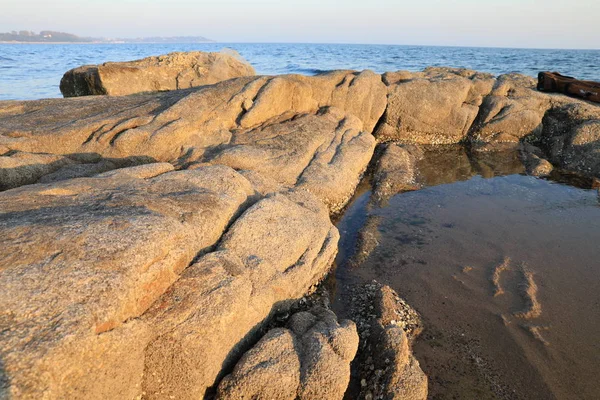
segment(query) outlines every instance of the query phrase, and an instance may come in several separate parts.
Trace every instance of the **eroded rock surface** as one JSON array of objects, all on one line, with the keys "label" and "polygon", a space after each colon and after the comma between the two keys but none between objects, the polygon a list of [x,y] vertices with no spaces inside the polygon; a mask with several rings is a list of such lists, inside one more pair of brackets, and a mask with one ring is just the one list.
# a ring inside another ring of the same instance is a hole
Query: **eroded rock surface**
[{"label": "eroded rock surface", "polygon": [[393,196],[401,192],[418,189],[419,187],[416,181],[416,162],[423,157],[423,152],[420,147],[412,145],[402,145],[392,143],[384,145],[373,176],[374,188],[372,199],[379,207],[386,205],[389,199]]},{"label": "eroded rock surface", "polygon": [[[531,79],[516,75],[493,77],[466,70],[432,68],[420,73],[397,72],[380,75],[369,72],[337,71],[316,76],[239,77],[207,86],[160,93],[0,103],[0,191],[0,241],[4,246],[0,262],[0,398],[201,398],[215,391],[225,372],[238,365],[218,388],[221,398],[239,398],[241,393],[272,398],[341,398],[349,382],[348,366],[356,351],[356,332],[352,322],[339,322],[328,310],[316,309],[295,314],[287,328],[273,329],[248,353],[272,315],[287,309],[325,276],[337,251],[338,234],[328,216],[344,207],[375,151],[374,128],[379,139],[403,142],[385,144],[373,175],[374,191],[367,208],[382,207],[394,194],[415,188],[419,183],[432,184],[525,170],[516,152],[498,152],[499,147],[519,148],[529,174],[548,174],[552,163],[591,175],[600,176],[600,107],[566,97],[534,92]],[[428,383],[410,351],[410,341],[419,328],[418,316],[389,289],[375,284],[368,294],[377,307],[356,313],[367,367],[363,396],[425,399]],[[372,212],[359,236],[354,261],[360,263],[378,244],[379,217]],[[451,143],[470,140],[472,147],[440,151],[415,145]]]},{"label": "eroded rock surface", "polygon": [[422,323],[417,312],[413,309],[388,286],[374,281],[370,283],[352,286],[348,293],[351,300],[349,306],[349,315],[356,321],[360,338],[357,373],[360,384],[358,398],[365,399],[426,399],[428,385],[426,377],[412,353],[411,345],[422,329]]},{"label": "eroded rock surface", "polygon": [[257,332],[273,313],[283,311],[301,297],[327,273],[337,251],[338,232],[329,221],[327,209],[315,197],[304,191],[292,191],[269,195],[247,210],[226,233],[215,251],[204,256],[185,270],[181,277],[150,309],[142,318],[154,331],[154,338],[147,344],[142,388],[148,398],[202,398],[210,387],[216,384],[222,369],[232,365],[253,340]]},{"label": "eroded rock surface", "polygon": [[164,398],[167,394],[182,398],[199,398],[216,381],[219,371],[271,313],[298,298],[325,275],[336,252],[338,235],[323,204],[306,191],[292,191],[269,195],[238,216],[256,194],[249,181],[227,166],[208,166],[186,171],[172,171],[172,164],[161,163],[111,171],[92,178],[73,179],[57,183],[26,186],[0,193],[0,234],[4,249],[0,262],[0,279],[3,289],[0,295],[0,353],[3,377],[2,395],[26,398],[133,398],[142,394],[148,398]]},{"label": "eroded rock surface", "polygon": [[375,134],[378,139],[423,144],[442,144],[457,143],[465,139],[471,126],[477,115],[484,96],[490,92],[494,83],[493,76],[468,70],[445,68],[427,68],[423,72],[411,73],[402,71],[384,74],[384,80],[388,85],[388,107]]},{"label": "eroded rock surface", "polygon": [[545,113],[551,105],[551,97],[547,94],[539,92],[535,90],[536,81],[532,78],[517,74],[507,74],[498,76],[491,93],[483,101],[479,115],[472,128],[471,140],[488,143],[501,143],[505,142],[518,143],[523,137],[542,133],[542,120]]},{"label": "eroded rock surface", "polygon": [[72,69],[65,73],[60,83],[60,90],[64,97],[71,97],[93,95],[110,95],[117,96],[137,93],[181,89],[212,84],[225,80],[239,77],[256,75],[253,67],[232,50],[228,50],[220,52],[175,52],[159,56],[154,56],[134,61],[120,62],[109,62],[99,65],[87,65]]},{"label": "eroded rock surface", "polygon": [[566,169],[580,172],[593,177],[600,177],[600,107],[592,104],[579,102],[565,104],[553,108],[547,112],[544,118],[544,131],[540,138],[534,143],[539,145],[546,153],[550,161]]},{"label": "eroded rock surface", "polygon": [[217,399],[255,398],[260,399],[315,399],[342,399],[350,379],[350,364],[356,353],[358,346],[358,337],[354,322],[347,320],[338,323],[335,313],[320,307],[297,313],[291,317],[286,328],[275,328],[270,331],[249,351],[240,360],[231,374],[224,378],[219,387]]},{"label": "eroded rock surface", "polygon": [[178,166],[207,162],[256,171],[271,178],[282,185],[302,187],[314,193],[334,211],[342,207],[351,195],[373,152],[375,141],[370,132],[384,110],[386,101],[385,86],[378,75],[368,71],[362,73],[339,71],[313,77],[292,75],[275,77],[246,77],[190,90],[110,98],[102,97],[24,102],[3,102],[0,106],[0,161],[4,166],[0,186],[7,188],[41,181],[47,174],[54,174],[52,178],[89,175],[94,171],[108,168],[106,161],[100,166],[85,165],[62,170],[66,165],[78,164],[82,154],[117,163],[122,159],[169,162]]}]

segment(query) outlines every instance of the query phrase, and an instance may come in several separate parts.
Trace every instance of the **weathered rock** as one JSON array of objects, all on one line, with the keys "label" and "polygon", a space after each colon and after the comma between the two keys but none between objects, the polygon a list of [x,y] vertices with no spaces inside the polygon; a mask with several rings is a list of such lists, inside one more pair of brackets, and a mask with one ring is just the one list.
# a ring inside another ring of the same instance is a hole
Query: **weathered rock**
[{"label": "weathered rock", "polygon": [[490,95],[485,98],[481,107],[480,113],[471,130],[470,137],[472,141],[488,143],[519,142],[523,137],[540,134],[543,126],[542,120],[545,113],[551,105],[551,96],[533,90],[537,82],[532,78],[517,74],[507,74],[499,76]]},{"label": "weathered rock", "polygon": [[443,144],[456,143],[465,139],[470,128],[477,115],[484,96],[491,91],[494,81],[491,75],[463,69],[437,68],[428,68],[422,72],[410,74],[406,72],[390,73],[384,75],[384,81],[388,83],[388,106],[375,135],[379,140],[393,140],[405,143],[428,144]]},{"label": "weathered rock", "polygon": [[37,182],[42,176],[50,174],[74,162],[68,158],[60,155],[50,154],[38,154],[15,151],[7,155],[0,156],[0,190],[5,190],[23,185]]},{"label": "weathered rock", "polygon": [[419,158],[422,158],[422,150],[416,146],[410,145],[386,144],[382,149],[373,177],[374,183],[373,200],[378,206],[382,206],[386,205],[389,199],[397,193],[418,189],[418,185],[416,182],[416,163]]},{"label": "weathered rock", "polygon": [[[0,331],[0,358],[10,383],[10,393],[17,397],[60,397],[72,390],[88,388],[81,380],[117,379],[119,365],[128,365],[130,360],[119,343],[103,341],[102,334],[115,329],[126,321],[139,316],[174,282],[196,255],[211,248],[252,191],[248,182],[228,167],[219,166],[159,175],[173,166],[157,164],[149,175],[147,165],[112,175],[18,188],[0,194],[0,233],[3,250],[0,260],[2,327]],[[122,362],[104,364],[91,357],[105,351],[121,351]],[[136,389],[132,387],[107,388],[123,395]]]},{"label": "weathered rock", "polygon": [[[270,195],[247,210],[221,239],[221,234],[256,192],[247,180],[227,166],[209,166],[187,171],[174,171],[171,164],[163,163],[110,171],[95,177],[21,187],[0,193],[0,236],[5,250],[0,257],[0,358],[2,362],[2,395],[27,398],[135,398],[145,389],[147,398],[163,398],[166,392],[181,398],[199,398],[215,381],[220,370],[244,346],[244,339],[277,309],[285,307],[325,275],[335,255],[338,236],[325,207],[309,193],[301,191]],[[211,249],[220,238],[219,247],[188,267],[193,259]]]},{"label": "weathered rock", "polygon": [[[165,161],[177,165],[208,162],[225,164],[240,168],[271,174],[279,184],[297,185],[313,192],[329,205],[333,211],[344,205],[353,191],[373,152],[374,140],[369,133],[385,108],[385,87],[378,75],[368,71],[361,73],[339,71],[313,77],[295,76],[239,78],[200,88],[146,95],[0,103],[0,150],[4,155],[17,152],[68,156],[92,153],[113,161],[124,158],[141,157],[153,161]],[[35,182],[27,171],[15,168],[10,177],[12,185]],[[63,176],[91,173],[92,166],[64,171]],[[35,174],[36,180],[57,170],[57,166]]]},{"label": "weathered rock", "polygon": [[62,155],[38,153],[28,153],[17,151],[12,151],[0,157],[0,191],[38,182],[45,183],[74,178],[92,176],[106,171],[153,162],[152,158],[144,157],[130,157],[114,159],[104,159],[95,153]]},{"label": "weathered rock", "polygon": [[[517,74],[500,75],[492,92],[483,102],[479,116],[470,133],[470,140],[475,143],[490,143],[496,146],[505,143],[513,143],[517,145],[525,139],[543,148],[553,163],[567,169],[590,175],[600,175],[599,147],[600,131],[600,108],[596,105],[559,94],[539,92],[535,90],[535,79]],[[535,175],[548,175],[552,169],[552,165],[537,154],[525,151],[523,160],[529,173]]]},{"label": "weathered rock", "polygon": [[520,155],[528,175],[537,176],[548,176],[552,172],[553,168],[552,164],[543,157],[543,152],[539,148],[534,146],[527,143],[522,143],[520,151]]},{"label": "weathered rock", "polygon": [[422,325],[418,314],[409,306],[388,286],[377,285],[378,289],[375,295],[373,312],[378,318],[371,322],[371,334],[368,339],[368,345],[371,350],[369,355],[373,363],[374,372],[366,371],[367,387],[372,390],[374,398],[393,399],[427,399],[427,377],[421,369],[410,348],[410,342],[420,333]]},{"label": "weathered rock", "polygon": [[304,191],[293,191],[268,196],[247,210],[232,226],[224,236],[215,252],[205,255],[183,272],[181,277],[169,290],[142,318],[156,333],[156,337],[146,346],[143,388],[147,398],[202,398],[218,379],[221,370],[232,365],[247,347],[248,343],[270,315],[286,309],[294,300],[300,298],[327,273],[337,251],[338,232],[329,221],[327,210],[315,197]]},{"label": "weathered rock", "polygon": [[544,129],[536,143],[545,150],[552,162],[566,169],[575,171],[592,176],[600,177],[600,107],[579,101],[554,107],[545,114],[544,121]]},{"label": "weathered rock", "polygon": [[373,355],[375,362],[375,368],[381,372],[381,383],[375,384],[374,397],[378,398],[400,400],[420,399],[425,400],[428,392],[427,383],[427,377],[422,371],[418,362],[414,357],[410,349],[407,336],[402,328],[394,324],[380,326],[378,333],[374,334],[374,338],[377,342],[376,349]]},{"label": "weathered rock", "polygon": [[175,52],[165,55],[148,57],[140,60],[123,62],[109,62],[99,65],[87,65],[73,69],[65,73],[60,83],[60,89],[64,97],[71,97],[93,95],[110,95],[117,96],[145,92],[160,91],[182,89],[211,84],[221,81],[239,77],[256,75],[253,67],[232,50],[227,51],[206,53],[198,51],[190,52]]},{"label": "weathered rock", "polygon": [[236,169],[252,170],[270,178],[283,185],[300,187],[312,192],[327,205],[332,211],[336,211],[345,205],[352,195],[362,173],[368,164],[374,151],[375,141],[371,134],[360,131],[362,124],[356,117],[351,116],[347,117],[336,109],[328,109],[316,114],[306,114],[294,119],[256,129],[240,134],[234,134],[227,147],[208,158],[212,163],[228,165]]},{"label": "weathered rock", "polygon": [[350,379],[350,364],[356,353],[358,346],[358,338],[355,325],[352,321],[345,320],[338,323],[334,313],[324,308],[314,308],[309,311],[300,312],[292,315],[287,328],[277,328],[270,331],[249,351],[240,360],[232,373],[223,379],[219,386],[217,398],[224,399],[255,398],[260,399],[342,399]]}]

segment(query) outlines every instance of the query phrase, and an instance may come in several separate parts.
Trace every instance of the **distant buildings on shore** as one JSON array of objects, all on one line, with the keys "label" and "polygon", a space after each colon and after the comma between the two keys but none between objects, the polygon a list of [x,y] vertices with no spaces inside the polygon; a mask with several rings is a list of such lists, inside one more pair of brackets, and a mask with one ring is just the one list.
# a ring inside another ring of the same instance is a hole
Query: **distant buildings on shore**
[{"label": "distant buildings on shore", "polygon": [[103,38],[81,37],[69,33],[53,31],[42,31],[38,33],[32,31],[22,30],[20,31],[15,31],[0,33],[0,42],[9,43],[205,43],[214,41],[201,36],[155,37],[129,38]]}]

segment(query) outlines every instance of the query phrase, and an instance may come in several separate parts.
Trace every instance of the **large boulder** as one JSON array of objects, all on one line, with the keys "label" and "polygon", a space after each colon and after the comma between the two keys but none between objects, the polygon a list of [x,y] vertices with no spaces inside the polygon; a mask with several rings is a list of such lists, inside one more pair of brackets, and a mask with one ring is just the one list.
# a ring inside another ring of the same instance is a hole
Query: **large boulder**
[{"label": "large boulder", "polygon": [[88,65],[75,68],[65,73],[60,83],[60,90],[64,97],[71,97],[93,95],[109,95],[118,96],[144,92],[160,91],[182,89],[211,84],[221,81],[238,77],[255,75],[254,68],[233,51],[228,51],[207,53],[198,51],[190,52],[175,52],[164,55],[148,57],[140,60],[121,62],[109,62],[99,65]]},{"label": "large boulder", "polygon": [[[304,187],[317,195],[335,211],[343,206],[352,193],[373,152],[375,142],[370,133],[385,108],[386,90],[379,76],[371,72],[338,71],[313,77],[294,75],[271,77],[244,77],[190,90],[120,97],[97,96],[84,98],[0,103],[0,161],[10,169],[1,175],[0,186],[7,188],[40,181],[46,174],[54,174],[53,178],[91,175],[93,171],[122,159],[136,159],[139,163],[159,161],[181,166],[199,162],[221,163],[270,175],[281,184]],[[65,164],[81,164],[82,155],[96,155],[95,163],[106,161],[100,166],[89,165],[64,169]],[[35,153],[28,160],[14,160],[16,154]]]},{"label": "large boulder", "polygon": [[332,311],[318,307],[297,313],[291,317],[287,328],[275,328],[270,331],[249,351],[240,360],[231,374],[224,378],[220,384],[217,395],[218,400],[247,398],[291,400],[298,399],[303,400],[342,399],[350,379],[350,364],[356,353],[358,346],[358,336],[355,325],[352,321],[344,320],[340,324]]},{"label": "large boulder", "polygon": [[477,115],[484,96],[490,92],[494,83],[492,75],[462,69],[440,68],[428,68],[422,72],[412,73],[402,71],[384,74],[384,80],[388,86],[388,106],[375,134],[378,139],[420,144],[443,144],[456,143],[465,139],[471,126]]},{"label": "large boulder", "polygon": [[246,177],[225,166],[207,166],[185,171],[173,171],[172,164],[158,163],[111,171],[94,177],[26,186],[0,193],[0,239],[4,247],[0,259],[0,384],[0,398],[134,398],[143,394],[148,398],[199,398],[216,382],[223,367],[234,361],[268,317],[303,295],[325,275],[336,253],[338,232],[330,223],[326,207],[306,191],[285,191],[260,198]]},{"label": "large boulder", "polygon": [[141,387],[149,399],[177,398],[186,399],[202,398],[210,388],[218,382],[222,370],[230,368],[254,340],[260,330],[273,314],[284,311],[326,275],[337,251],[338,233],[329,220],[327,210],[316,198],[304,190],[271,194],[248,209],[233,225],[224,236],[215,251],[204,256],[185,270],[181,277],[153,306],[141,319],[154,329],[153,339],[145,345],[144,375]]},{"label": "large boulder", "polygon": [[506,74],[498,77],[491,94],[484,99],[479,115],[470,132],[469,139],[476,147],[487,144],[497,147],[513,143],[516,148],[525,141],[534,143],[544,151],[537,150],[533,152],[525,150],[522,154],[528,172],[537,175],[548,175],[553,168],[545,158],[566,169],[594,176],[600,175],[600,107],[592,103],[555,93],[543,93],[535,90],[536,82],[533,78],[517,74]]},{"label": "large boulder", "polygon": [[526,136],[539,134],[543,128],[542,121],[545,113],[551,105],[552,96],[534,90],[536,82],[533,78],[518,74],[505,74],[498,77],[492,91],[484,100],[481,106],[481,111],[470,132],[470,138],[472,142],[493,143],[517,143]]},{"label": "large boulder", "polygon": [[303,188],[315,194],[334,212],[340,210],[349,200],[373,154],[375,143],[373,136],[361,130],[362,124],[358,118],[345,115],[336,109],[328,109],[315,114],[305,114],[293,119],[255,129],[242,134],[234,133],[228,145],[206,158],[210,162],[218,164],[228,165],[236,169],[253,170],[278,182],[283,185]]},{"label": "large boulder", "polygon": [[600,106],[575,100],[574,102],[558,104],[551,108],[545,115],[543,120],[544,128],[540,135],[536,138],[536,142],[546,153],[550,161],[566,169],[576,171],[591,176],[600,177]]}]

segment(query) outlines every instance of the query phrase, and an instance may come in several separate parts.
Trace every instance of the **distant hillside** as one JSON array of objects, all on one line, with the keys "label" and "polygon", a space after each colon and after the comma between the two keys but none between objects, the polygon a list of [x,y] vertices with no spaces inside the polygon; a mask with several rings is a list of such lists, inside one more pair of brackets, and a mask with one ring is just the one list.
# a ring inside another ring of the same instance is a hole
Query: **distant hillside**
[{"label": "distant hillside", "polygon": [[38,35],[35,32],[22,30],[23,31],[15,31],[4,33],[0,33],[0,41],[9,42],[92,42],[96,40],[89,38],[79,37],[73,34],[61,32],[49,31],[41,31]]},{"label": "distant hillside", "polygon": [[129,38],[102,38],[80,37],[70,33],[51,31],[41,31],[39,34],[31,31],[11,31],[13,32],[0,33],[0,42],[32,43],[193,43],[212,42],[212,40],[200,36],[155,37]]},{"label": "distant hillside", "polygon": [[153,37],[125,39],[106,39],[106,41],[113,42],[138,43],[193,43],[210,42],[214,41],[201,36],[177,36],[175,37]]}]

